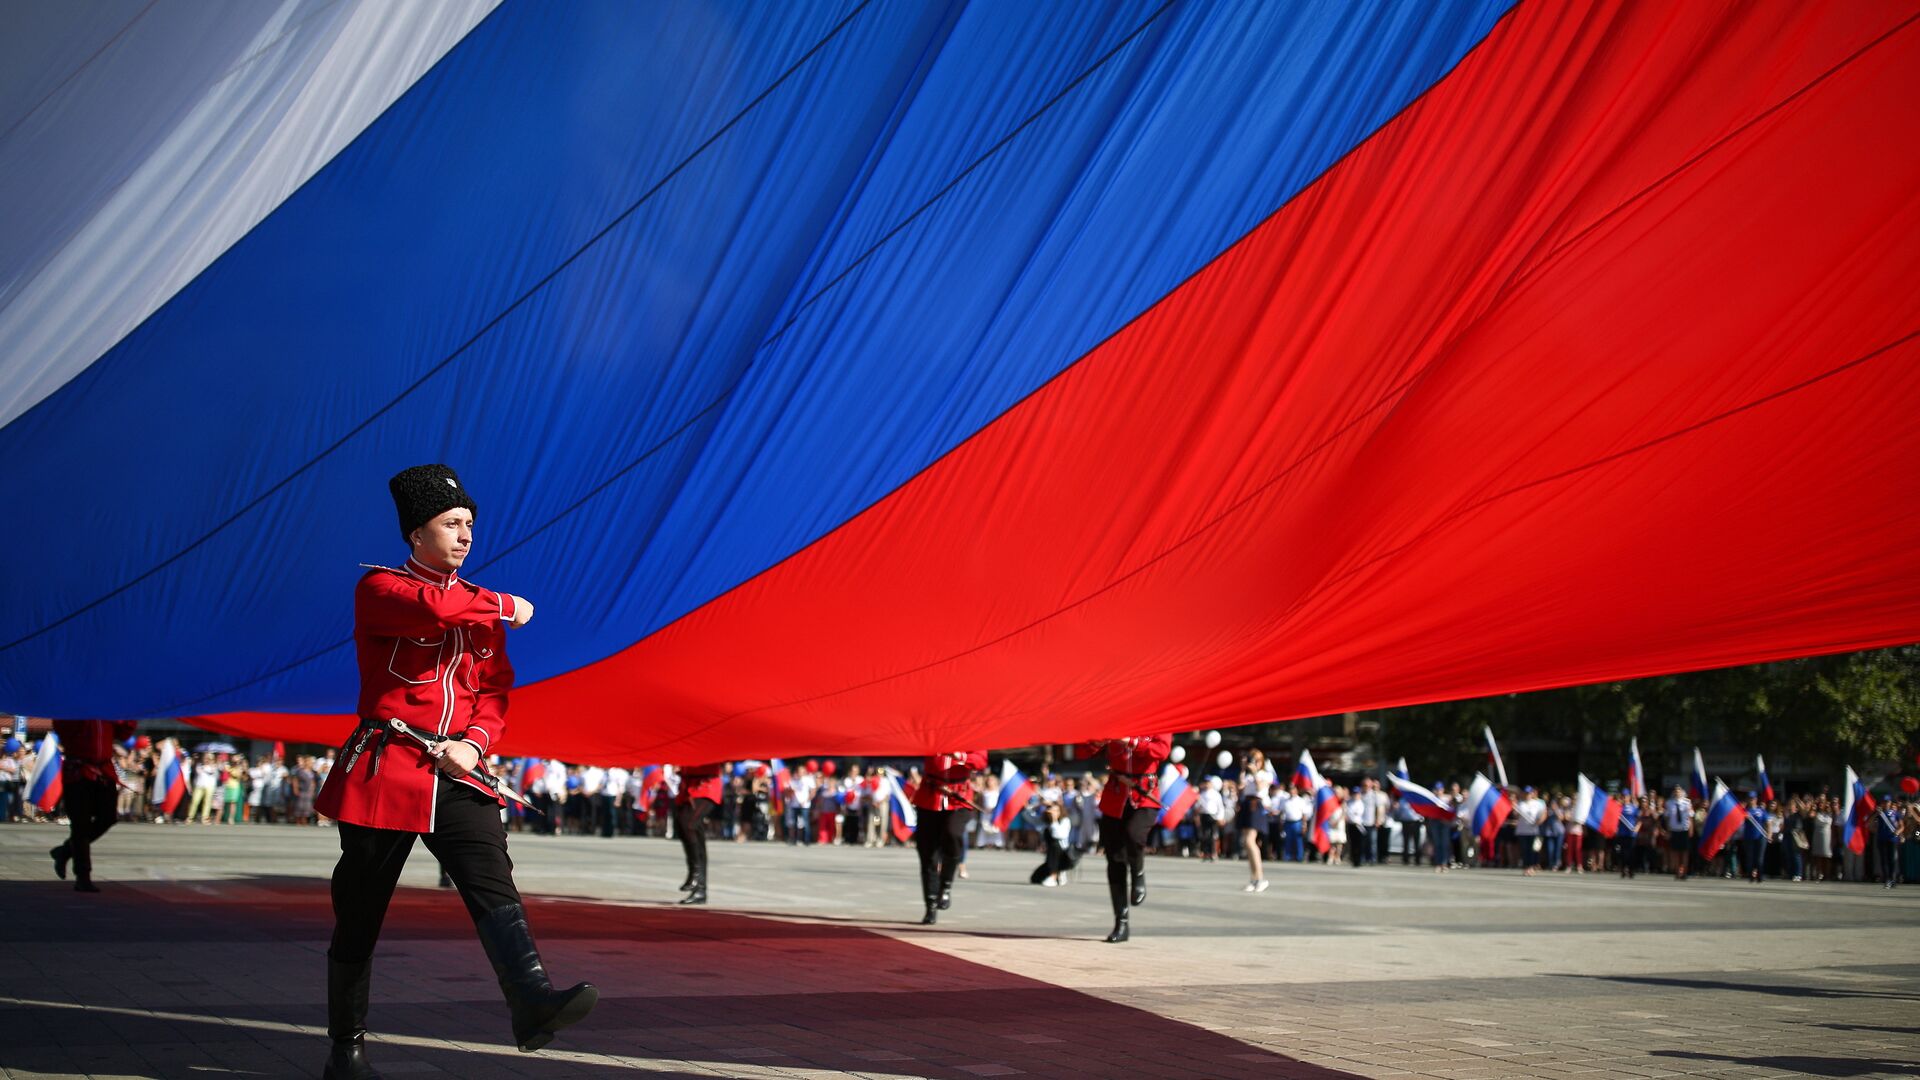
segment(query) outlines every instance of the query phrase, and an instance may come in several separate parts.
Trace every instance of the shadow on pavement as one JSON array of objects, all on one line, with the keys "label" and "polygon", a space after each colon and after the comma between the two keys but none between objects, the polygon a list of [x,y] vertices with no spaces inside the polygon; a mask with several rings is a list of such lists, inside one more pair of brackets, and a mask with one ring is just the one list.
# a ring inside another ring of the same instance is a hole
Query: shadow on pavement
[{"label": "shadow on pavement", "polygon": [[1587,979],[1666,988],[1724,990],[1797,998],[1826,999],[1880,999],[1920,1001],[1920,991],[1882,991],[1821,986],[1773,984],[1661,976],[1599,975],[1577,973],[1567,973],[1559,977]]},{"label": "shadow on pavement", "polygon": [[1650,1055],[1663,1058],[1723,1062],[1735,1065],[1781,1070],[1803,1075],[1819,1077],[1860,1077],[1891,1073],[1897,1075],[1913,1075],[1920,1067],[1920,1062],[1808,1056],[1763,1056],[1745,1057],[1676,1050],[1653,1050]]},{"label": "shadow on pavement", "polygon": [[[457,1075],[597,1076],[603,1074],[689,1075],[686,1064],[748,1077],[799,1068],[963,1080],[985,1075],[1342,1078],[1351,1074],[1304,1063],[1222,1034],[1114,1001],[954,957],[856,925],[701,908],[529,897],[530,920],[556,982],[590,979],[604,994],[597,1011],[558,1039],[553,1049],[611,1055],[603,1064],[515,1053],[506,1045],[506,1012],[464,910],[451,890],[404,888],[395,894],[377,955],[370,1020],[376,1064],[396,1073],[438,1068]],[[135,1053],[156,1076],[188,1076],[211,1066],[234,1075],[290,1075],[305,1061],[316,1074],[324,1052],[324,946],[332,924],[327,882],[309,878],[259,876],[201,881],[113,882],[98,896],[78,896],[57,883],[0,882],[0,952],[30,956],[41,968],[0,965],[0,1067],[37,1070],[50,1060],[99,1060],[99,1072]],[[222,981],[222,970],[250,972],[264,992],[251,996]],[[67,958],[99,966],[95,973],[43,977]],[[493,1044],[478,1052],[432,1040]],[[1088,941],[1107,960],[1113,947]]]}]

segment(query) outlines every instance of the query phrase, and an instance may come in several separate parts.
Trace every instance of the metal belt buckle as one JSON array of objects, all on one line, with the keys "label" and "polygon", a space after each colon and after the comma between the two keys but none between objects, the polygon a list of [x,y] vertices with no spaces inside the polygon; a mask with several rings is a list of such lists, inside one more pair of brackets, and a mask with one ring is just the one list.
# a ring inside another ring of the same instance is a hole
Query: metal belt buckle
[{"label": "metal belt buckle", "polygon": [[353,746],[345,765],[345,772],[350,774],[357,763],[365,747],[367,740],[373,734],[373,730],[363,725],[359,730],[359,739]]}]

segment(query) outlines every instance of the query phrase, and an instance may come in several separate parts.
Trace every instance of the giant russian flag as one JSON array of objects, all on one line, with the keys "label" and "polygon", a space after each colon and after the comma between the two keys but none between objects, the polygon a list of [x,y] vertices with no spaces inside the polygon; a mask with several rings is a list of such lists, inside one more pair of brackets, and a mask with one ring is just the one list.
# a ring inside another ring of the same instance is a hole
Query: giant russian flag
[{"label": "giant russian flag", "polygon": [[1583,774],[1579,774],[1575,810],[1575,820],[1602,836],[1610,838],[1617,834],[1621,819],[1621,805],[1612,798],[1607,791],[1599,787]]},{"label": "giant russian flag", "polygon": [[1165,828],[1177,827],[1198,798],[1198,791],[1190,782],[1182,766],[1167,762],[1160,777],[1159,796],[1162,808],[1157,820],[1159,825]]},{"label": "giant russian flag", "polygon": [[1402,773],[1396,772],[1388,775],[1389,781],[1397,790],[1403,801],[1424,819],[1452,821],[1456,815],[1443,796],[1406,778]]},{"label": "giant russian flag", "polygon": [[1637,735],[1630,740],[1627,776],[1628,795],[1636,800],[1646,796],[1646,788],[1643,764],[1637,745]]},{"label": "giant russian flag", "polygon": [[44,812],[51,812],[58,803],[63,793],[62,765],[63,755],[57,735],[49,731],[43,738],[38,748],[31,782],[26,793],[26,800]]},{"label": "giant russian flag", "polygon": [[910,841],[917,826],[917,811],[901,784],[899,774],[889,767],[885,774],[885,790],[891,812],[889,822],[891,831],[895,839],[903,843]]},{"label": "giant russian flag", "polygon": [[1470,830],[1478,839],[1482,852],[1491,852],[1501,828],[1512,809],[1511,800],[1504,788],[1494,786],[1483,774],[1476,773],[1468,794],[1468,813]]},{"label": "giant russian flag", "polygon": [[998,797],[992,812],[991,819],[995,828],[1003,833],[1008,831],[1014,820],[1034,796],[1034,786],[1024,772],[1009,758],[1003,760]]},{"label": "giant russian flag", "polygon": [[160,748],[151,800],[152,805],[157,806],[163,816],[171,817],[185,798],[188,791],[186,769],[177,739],[170,738],[163,741]]},{"label": "giant russian flag", "polygon": [[[1615,0],[1292,3],[457,2],[285,3],[151,5],[39,2],[7,43],[36,64],[1,83],[0,506],[16,508],[0,564],[0,703],[45,716],[184,716],[265,738],[338,740],[357,677],[350,594],[359,564],[401,557],[382,478],[422,460],[457,466],[486,519],[464,574],[539,603],[540,624],[510,638],[518,682],[501,752],[586,761],[710,761],[804,752],[889,756],[1179,730],[1592,682],[1911,641],[1920,597],[1920,526],[1910,508],[1920,423],[1920,33],[1911,2],[1652,3]],[[258,544],[263,524],[297,517],[336,523]],[[72,530],[105,505],[140,529]]]},{"label": "giant russian flag", "polygon": [[1870,834],[1869,823],[1877,803],[1849,765],[1845,770],[1842,820],[1844,845],[1856,854],[1864,854]]},{"label": "giant russian flag", "polygon": [[1713,797],[1696,843],[1697,850],[1703,858],[1711,859],[1735,836],[1746,819],[1745,810],[1731,791],[1722,782],[1715,780]]}]

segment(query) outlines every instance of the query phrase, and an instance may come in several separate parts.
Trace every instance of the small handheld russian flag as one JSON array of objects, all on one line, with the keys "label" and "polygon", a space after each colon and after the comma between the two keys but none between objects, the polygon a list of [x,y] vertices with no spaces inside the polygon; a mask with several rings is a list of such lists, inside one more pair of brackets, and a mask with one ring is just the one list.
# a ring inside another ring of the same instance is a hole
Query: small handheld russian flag
[{"label": "small handheld russian flag", "polygon": [[1490,766],[1498,777],[1499,786],[1504,789],[1510,786],[1506,772],[1496,743],[1490,725],[1484,725],[1484,731],[1488,749]]},{"label": "small handheld russian flag", "polygon": [[1693,751],[1693,763],[1689,778],[1688,796],[1695,801],[1705,799],[1709,791],[1707,775],[1699,749],[1695,747]]},{"label": "small handheld russian flag", "polygon": [[1775,800],[1775,794],[1767,772],[1763,757],[1756,754],[1756,772],[1757,776],[1756,789],[1761,799],[1766,802],[1771,802]]},{"label": "small handheld russian flag", "polygon": [[27,793],[27,801],[44,812],[52,812],[63,794],[62,766],[63,756],[57,735],[50,731],[42,740],[37,751],[32,780]]},{"label": "small handheld russian flag", "polygon": [[1849,765],[1845,770],[1843,810],[1843,844],[1855,854],[1864,854],[1869,834],[1868,826],[1876,804],[1865,785]]},{"label": "small handheld russian flag", "polygon": [[1176,828],[1199,797],[1198,793],[1178,766],[1169,762],[1163,769],[1160,779],[1159,793],[1162,809],[1157,823],[1164,828]]},{"label": "small handheld russian flag", "polygon": [[1443,796],[1406,778],[1400,773],[1389,774],[1388,780],[1397,790],[1403,801],[1421,817],[1433,820],[1452,821],[1455,815]]},{"label": "small handheld russian flag", "polygon": [[1496,842],[1500,829],[1512,810],[1512,801],[1503,787],[1496,787],[1482,774],[1476,773],[1468,795],[1468,814],[1471,828],[1483,849],[1490,849]]},{"label": "small handheld russian flag", "polygon": [[1722,782],[1716,780],[1711,803],[1696,846],[1702,858],[1711,859],[1736,835],[1747,818],[1744,809]]},{"label": "small handheld russian flag", "polygon": [[186,773],[177,739],[169,738],[162,743],[156,773],[156,781],[151,796],[151,803],[158,807],[162,816],[171,817],[187,795]]},{"label": "small handheld russian flag", "polygon": [[1291,785],[1299,791],[1314,792],[1322,783],[1309,750],[1303,748],[1297,761],[1290,780]]},{"label": "small handheld russian flag", "polygon": [[910,842],[917,825],[917,812],[900,783],[899,773],[889,767],[886,772],[885,788],[891,812],[890,819],[890,828],[896,840],[902,843]]},{"label": "small handheld russian flag", "polygon": [[1599,787],[1583,774],[1577,774],[1578,792],[1575,807],[1575,819],[1587,828],[1607,838],[1613,837],[1619,829],[1621,817],[1621,807],[1605,790]]},{"label": "small handheld russian flag", "polygon": [[1002,833],[1007,832],[1016,816],[1023,810],[1033,797],[1034,788],[1028,777],[1009,759],[1004,759],[1002,767],[998,799],[993,809],[991,819],[995,828]]},{"label": "small handheld russian flag", "polygon": [[1637,748],[1637,736],[1631,739],[1628,766],[1628,789],[1627,794],[1636,800],[1646,796],[1645,776],[1641,758]]}]

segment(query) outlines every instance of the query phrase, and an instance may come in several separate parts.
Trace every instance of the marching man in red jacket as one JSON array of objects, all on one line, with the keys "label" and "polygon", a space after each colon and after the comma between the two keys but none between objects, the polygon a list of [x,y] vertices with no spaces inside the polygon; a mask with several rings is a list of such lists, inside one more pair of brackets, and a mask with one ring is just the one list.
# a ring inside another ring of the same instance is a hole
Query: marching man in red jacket
[{"label": "marching man in red jacket", "polygon": [[70,832],[68,840],[50,851],[58,877],[65,879],[69,858],[73,863],[76,891],[90,893],[101,891],[92,881],[91,845],[102,837],[117,821],[117,797],[120,784],[114,764],[114,744],[133,736],[137,725],[131,721],[56,720],[51,724],[62,750],[62,782]]},{"label": "marching man in red jacket", "polygon": [[723,763],[684,766],[680,771],[680,786],[674,797],[674,824],[687,861],[688,875],[680,890],[689,894],[679,902],[684,905],[698,905],[707,903],[707,848],[705,830],[706,819],[721,800]]},{"label": "marching man in red jacket", "polygon": [[400,569],[377,567],[362,577],[355,591],[355,640],[360,675],[359,726],[349,737],[316,802],[317,810],[337,821],[342,854],[331,879],[336,924],[328,954],[328,1019],[332,1047],[325,1071],[326,1078],[373,1077],[363,1047],[372,955],[393,890],[416,837],[424,841],[459,890],[509,1004],[515,1043],[526,1052],[550,1043],[554,1032],[583,1018],[598,1000],[595,988],[585,982],[562,992],[551,987],[530,932],[508,858],[499,789],[481,760],[502,735],[513,672],[505,653],[506,629],[527,625],[534,608],[523,598],[480,588],[458,577],[471,545],[475,505],[450,467],[426,464],[404,470],[388,482],[411,555]]},{"label": "marching man in red jacket", "polygon": [[935,924],[938,910],[950,909],[952,884],[960,862],[970,813],[975,809],[971,779],[973,772],[987,769],[986,751],[970,751],[927,756],[923,768],[923,779],[913,793],[912,802],[916,809],[915,845],[919,860],[925,909],[922,925]]},{"label": "marching man in red jacket", "polygon": [[1116,923],[1106,942],[1125,942],[1130,936],[1130,907],[1143,904],[1147,895],[1144,874],[1144,847],[1162,808],[1158,791],[1158,773],[1171,752],[1171,734],[1108,740],[1090,744],[1089,750],[1106,752],[1109,776],[1101,792],[1099,834],[1107,862],[1107,879]]}]

